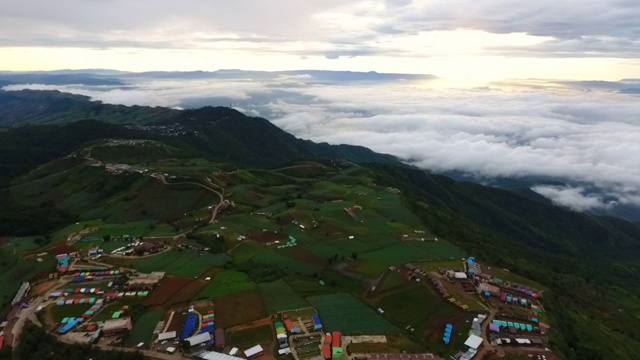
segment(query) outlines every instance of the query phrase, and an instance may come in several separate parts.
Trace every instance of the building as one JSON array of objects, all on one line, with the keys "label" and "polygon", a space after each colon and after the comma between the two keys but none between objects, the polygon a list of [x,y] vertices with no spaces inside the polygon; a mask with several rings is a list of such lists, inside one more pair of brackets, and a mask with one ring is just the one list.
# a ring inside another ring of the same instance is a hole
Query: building
[{"label": "building", "polygon": [[207,332],[199,334],[187,338],[184,340],[189,343],[191,347],[194,347],[201,344],[206,343],[212,340],[211,334]]},{"label": "building", "polygon": [[24,282],[19,289],[11,303],[11,305],[15,305],[21,301],[30,289],[30,285],[29,282]]},{"label": "building", "polygon": [[223,349],[226,345],[226,343],[225,332],[223,328],[217,328],[215,331],[215,344],[216,348]]},{"label": "building", "polygon": [[255,346],[250,348],[244,351],[244,353],[247,358],[251,358],[253,357],[262,355],[264,353],[264,349],[259,345],[257,345]]},{"label": "building", "polygon": [[481,345],[483,341],[484,340],[480,337],[475,335],[471,335],[465,342],[464,344],[472,349],[477,350]]},{"label": "building", "polygon": [[105,321],[104,327],[102,329],[104,336],[112,336],[120,334],[132,330],[132,322],[130,317],[123,317],[125,318],[113,319]]},{"label": "building", "polygon": [[168,332],[160,333],[158,336],[157,342],[159,342],[171,340],[175,339],[177,336],[177,332],[175,331],[170,331],[172,332]]},{"label": "building", "polygon": [[236,356],[224,354],[222,353],[210,351],[203,351],[194,355],[194,359],[199,360],[245,360],[241,358]]}]

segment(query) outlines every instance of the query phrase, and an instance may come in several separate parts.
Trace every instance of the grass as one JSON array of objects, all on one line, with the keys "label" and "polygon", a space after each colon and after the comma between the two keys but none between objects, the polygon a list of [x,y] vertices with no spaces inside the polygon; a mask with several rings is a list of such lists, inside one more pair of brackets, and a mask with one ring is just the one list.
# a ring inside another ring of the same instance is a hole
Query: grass
[{"label": "grass", "polygon": [[346,334],[389,334],[398,333],[401,331],[383,318],[376,312],[349,294],[341,293],[337,294],[315,296],[309,298],[310,302],[316,306],[325,328],[340,331]]},{"label": "grass", "polygon": [[443,268],[461,268],[463,265],[460,259],[455,260],[430,261],[416,263],[417,266],[422,270],[426,272],[438,271],[438,269]]},{"label": "grass", "polygon": [[547,287],[534,281],[518,275],[512,272],[509,272],[502,269],[491,268],[492,277],[497,278],[511,282],[516,283],[534,288],[540,290],[547,290]]},{"label": "grass", "polygon": [[394,244],[378,250],[359,255],[361,259],[388,265],[398,265],[410,262],[436,260],[445,260],[453,258],[458,258],[464,255],[463,251],[447,241],[440,240],[436,242],[425,242],[417,241]]},{"label": "grass", "polygon": [[460,312],[456,307],[444,301],[436,294],[425,286],[417,284],[412,284],[397,291],[393,291],[376,302],[385,312],[385,316],[387,316],[395,323],[404,328],[410,325],[416,329],[420,329],[426,324],[428,320],[435,316],[448,315]]},{"label": "grass", "polygon": [[258,284],[258,289],[263,297],[267,313],[274,314],[282,311],[301,308],[309,306],[309,303],[303,298],[290,286],[284,280],[276,280],[278,281],[267,283],[262,283]]},{"label": "grass", "polygon": [[164,311],[160,309],[146,311],[135,323],[128,338],[127,342],[131,344],[137,344],[143,342],[148,345],[152,339],[155,328],[160,321],[161,321],[164,314]]},{"label": "grass", "polygon": [[36,239],[43,238],[38,236],[32,236],[30,237],[17,237],[10,240],[6,245],[7,248],[11,250],[15,249],[16,252],[20,252],[24,251],[37,249],[42,246],[36,243]]},{"label": "grass", "polygon": [[274,337],[273,332],[271,326],[266,325],[243,331],[231,332],[228,336],[228,342],[230,346],[237,347],[241,349],[247,349],[251,347],[259,344],[264,346],[267,344],[272,342]]},{"label": "grass", "polygon": [[214,266],[221,266],[231,259],[225,254],[213,254],[206,252],[187,251],[185,250],[181,251],[173,249],[158,255],[148,257],[134,261],[133,266],[137,269],[144,272],[160,271],[164,271],[171,275],[190,277],[198,276],[205,272],[210,268]]},{"label": "grass", "polygon": [[86,311],[90,309],[92,305],[88,304],[75,304],[73,305],[64,305],[62,306],[52,305],[50,312],[52,318],[56,323],[60,323],[64,318],[69,317],[81,317]]},{"label": "grass", "polygon": [[326,294],[331,293],[335,293],[336,289],[330,286],[326,285],[320,285],[318,280],[300,276],[291,276],[286,278],[287,283],[299,294],[304,297]]},{"label": "grass", "polygon": [[0,252],[0,283],[4,284],[0,289],[1,308],[5,308],[12,300],[22,283],[45,271],[53,269],[55,265],[55,259],[50,256],[43,258],[43,262],[38,262],[34,260],[20,260],[5,249]]},{"label": "grass", "polygon": [[388,268],[388,266],[382,263],[366,261],[358,261],[350,266],[356,272],[371,278],[377,278],[383,274]]},{"label": "grass", "polygon": [[237,293],[255,290],[256,288],[256,284],[250,280],[247,274],[241,272],[229,270],[225,270],[217,274],[211,281],[197,296],[197,298],[215,298]]},{"label": "grass", "polygon": [[404,278],[402,274],[396,271],[388,273],[383,279],[377,290],[379,292],[385,291],[399,286],[404,283]]}]

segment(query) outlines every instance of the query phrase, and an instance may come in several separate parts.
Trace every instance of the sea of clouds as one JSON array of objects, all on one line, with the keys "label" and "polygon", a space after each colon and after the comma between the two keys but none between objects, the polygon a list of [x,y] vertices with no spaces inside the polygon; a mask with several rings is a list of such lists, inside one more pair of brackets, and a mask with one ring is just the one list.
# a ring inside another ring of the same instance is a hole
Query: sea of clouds
[{"label": "sea of clouds", "polygon": [[569,181],[567,186],[536,185],[533,190],[557,203],[580,211],[606,209],[619,204],[640,206],[640,97],[611,90],[615,86],[589,91],[581,84],[538,83],[534,86],[516,86],[504,83],[478,88],[450,88],[408,81],[378,82],[326,82],[307,75],[281,76],[257,79],[159,80],[139,78],[124,86],[111,87],[25,85],[11,85],[5,90],[34,89],[53,89],[87,95],[94,99],[113,104],[162,106],[188,108],[210,105],[232,106],[248,115],[265,117],[281,128],[301,138],[337,144],[350,144],[366,146],[378,152],[395,155],[404,161],[433,172],[461,171],[480,178],[499,177],[543,177]]}]

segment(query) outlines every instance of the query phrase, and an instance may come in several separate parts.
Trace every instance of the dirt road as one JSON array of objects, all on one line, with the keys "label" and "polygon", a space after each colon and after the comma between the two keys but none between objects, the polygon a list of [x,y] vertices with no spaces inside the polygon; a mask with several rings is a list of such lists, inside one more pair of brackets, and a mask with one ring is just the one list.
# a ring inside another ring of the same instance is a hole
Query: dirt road
[{"label": "dirt road", "polygon": [[165,177],[163,175],[159,175],[161,181],[166,185],[182,185],[186,184],[198,186],[208,190],[218,195],[220,201],[219,202],[212,211],[209,223],[213,223],[216,217],[220,207],[224,204],[224,195],[218,191],[209,186],[196,182],[181,182],[171,183],[167,182]]}]

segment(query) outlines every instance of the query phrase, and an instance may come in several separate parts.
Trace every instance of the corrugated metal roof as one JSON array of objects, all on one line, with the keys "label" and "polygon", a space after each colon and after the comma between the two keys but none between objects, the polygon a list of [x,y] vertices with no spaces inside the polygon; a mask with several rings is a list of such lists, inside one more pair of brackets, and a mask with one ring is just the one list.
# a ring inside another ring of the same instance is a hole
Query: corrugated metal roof
[{"label": "corrugated metal roof", "polygon": [[204,360],[239,360],[243,358],[216,352],[210,351],[204,351],[195,355],[196,360],[197,359]]},{"label": "corrugated metal roof", "polygon": [[206,332],[185,339],[186,341],[190,343],[191,346],[195,346],[211,340],[211,336],[210,333]]},{"label": "corrugated metal roof", "polygon": [[244,351],[244,354],[248,357],[250,357],[258,354],[263,352],[264,350],[260,345],[256,345],[256,346],[250,348]]},{"label": "corrugated metal roof", "polygon": [[158,341],[162,341],[176,338],[177,337],[177,333],[176,331],[172,331],[170,332],[165,332],[158,335]]}]

